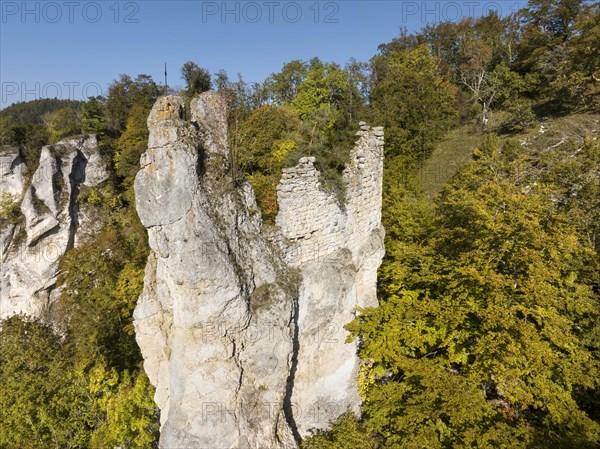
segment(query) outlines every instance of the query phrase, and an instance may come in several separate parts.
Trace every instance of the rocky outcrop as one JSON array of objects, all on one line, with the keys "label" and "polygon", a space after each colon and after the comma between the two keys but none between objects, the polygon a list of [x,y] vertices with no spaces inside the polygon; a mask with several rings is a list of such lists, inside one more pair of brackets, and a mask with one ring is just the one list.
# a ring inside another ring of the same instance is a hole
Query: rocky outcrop
[{"label": "rocky outcrop", "polygon": [[[183,120],[183,101],[177,97],[164,97],[157,102],[148,119],[150,133],[148,150],[142,157],[142,168],[136,179],[135,186],[138,212],[143,224],[148,228],[150,246],[153,250],[146,270],[145,287],[134,314],[137,338],[144,355],[146,372],[156,387],[156,401],[161,409],[161,444],[163,448],[256,447],[289,448],[296,446],[285,416],[284,405],[293,350],[294,274],[274,256],[270,244],[261,234],[261,224],[252,190],[247,184],[235,189],[228,175],[226,109],[219,96],[206,94],[191,103],[192,122]],[[266,328],[287,338],[267,343],[256,336]]]},{"label": "rocky outcrop", "polygon": [[278,190],[279,211],[276,220],[284,240],[282,251],[287,264],[300,270],[302,279],[298,300],[298,359],[291,399],[296,408],[295,419],[299,435],[304,437],[312,429],[326,428],[329,422],[348,410],[358,411],[359,399],[356,386],[358,363],[355,344],[345,344],[347,333],[342,327],[353,319],[356,307],[377,307],[376,288],[377,270],[384,255],[383,237],[384,233],[381,223],[382,172],[383,166],[383,128],[370,129],[366,124],[362,123],[350,161],[343,174],[346,191],[346,204],[339,204],[333,195],[325,193],[321,188],[318,171],[314,167],[315,157],[302,158],[298,166],[284,170]]},{"label": "rocky outcrop", "polygon": [[[15,201],[21,198],[23,193],[25,181],[25,165],[22,159],[18,148],[7,146],[0,147],[0,199],[4,202]],[[0,255],[1,253],[3,262],[5,250],[12,238],[15,230],[15,225],[7,221],[0,229]],[[2,303],[0,295],[0,311]],[[2,288],[2,284],[0,284],[0,289]]]},{"label": "rocky outcrop", "polygon": [[0,194],[19,204],[22,215],[21,223],[6,223],[0,231],[1,264],[0,269],[0,320],[16,314],[23,314],[45,320],[57,295],[56,282],[59,258],[67,251],[78,243],[80,233],[86,228],[89,233],[95,223],[84,223],[77,199],[81,186],[94,187],[108,179],[109,174],[98,147],[96,137],[91,135],[68,137],[56,144],[43,147],[38,166],[29,180],[25,176],[25,166],[16,148],[3,148],[0,157]]},{"label": "rocky outcrop", "polygon": [[135,189],[138,214],[148,230],[151,253],[147,265],[144,289],[134,313],[137,339],[143,353],[146,371],[156,388],[155,399],[161,410],[161,448],[296,448],[298,439],[312,428],[325,428],[344,411],[357,410],[360,401],[356,392],[357,357],[355,345],[344,343],[347,333],[342,327],[352,319],[356,306],[376,305],[376,271],[383,256],[383,230],[381,224],[381,197],[383,130],[363,125],[344,176],[347,200],[344,206],[322,189],[314,158],[303,158],[296,167],[285,170],[278,189],[279,213],[275,227],[264,227],[251,186],[244,182],[231,180],[227,134],[226,107],[219,94],[208,92],[191,101],[191,117],[186,120],[183,99],[172,96],[159,98],[148,118],[149,148],[141,159],[142,168],[135,180]]}]

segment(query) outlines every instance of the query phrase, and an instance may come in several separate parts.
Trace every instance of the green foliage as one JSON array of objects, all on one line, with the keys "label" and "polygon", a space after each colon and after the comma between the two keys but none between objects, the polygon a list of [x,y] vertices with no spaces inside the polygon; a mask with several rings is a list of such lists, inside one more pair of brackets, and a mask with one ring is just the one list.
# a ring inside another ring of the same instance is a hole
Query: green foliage
[{"label": "green foliage", "polygon": [[[586,413],[577,398],[577,391],[597,389],[598,360],[590,336],[597,335],[599,313],[593,278],[586,266],[599,259],[582,228],[581,216],[593,220],[587,201],[572,201],[567,209],[558,198],[569,198],[558,181],[564,178],[564,168],[552,167],[559,172],[540,184],[536,164],[526,159],[513,142],[500,148],[497,139],[489,137],[475,154],[476,158],[443,192],[433,208],[400,186],[387,186],[385,199],[386,243],[387,254],[381,273],[381,307],[361,311],[361,316],[347,327],[361,341],[360,352],[369,369],[363,384],[368,388],[363,409],[365,431],[382,437],[382,447],[567,447],[595,447],[600,437],[600,427]],[[583,178],[588,179],[598,148],[589,144],[576,167],[570,167],[571,177],[584,168]],[[585,187],[586,197],[597,192],[597,181],[592,177]]]},{"label": "green foliage", "polygon": [[310,437],[301,442],[301,449],[377,449],[379,446],[377,439],[367,433],[362,424],[358,422],[355,416],[351,414],[341,416],[334,425],[331,432],[318,431]]},{"label": "green foliage", "polygon": [[4,230],[7,226],[19,224],[23,218],[20,208],[19,202],[11,195],[7,193],[2,193],[0,196],[0,230]]},{"label": "green foliage", "polygon": [[600,198],[600,174],[598,169],[600,161],[600,143],[597,134],[586,136],[580,148],[575,149],[567,158],[560,152],[551,152],[543,157],[539,169],[542,173],[541,179],[556,186],[560,193],[561,200],[560,205],[573,221],[582,237],[589,246],[600,252],[599,216],[600,211],[597,205]]},{"label": "green foliage", "polygon": [[114,81],[109,87],[106,103],[106,111],[108,120],[108,124],[111,129],[118,132],[122,132],[126,129],[127,121],[129,117],[131,108],[135,105],[140,105],[150,109],[160,94],[158,87],[149,75],[138,75],[133,81],[129,75],[121,75],[119,79]]},{"label": "green foliage", "polygon": [[0,111],[0,117],[7,118],[20,123],[43,124],[43,116],[55,112],[60,109],[67,108],[78,110],[82,102],[72,100],[52,99],[38,99],[32,101],[13,103]]},{"label": "green foliage", "polygon": [[108,128],[105,117],[104,99],[100,97],[90,97],[82,106],[82,116],[81,120],[82,124],[82,132],[85,133],[96,134],[102,136],[106,134]]},{"label": "green foliage", "polygon": [[[103,401],[105,407],[107,418],[92,436],[89,448],[94,449],[103,449],[109,447],[120,447],[130,449],[142,449],[154,447],[158,436],[158,423],[157,408],[153,401],[154,389],[150,384],[146,374],[142,371],[134,378],[125,373],[124,378],[119,381],[117,390]],[[100,382],[99,387],[103,387]]]},{"label": "green foliage", "polygon": [[267,222],[271,222],[277,212],[276,189],[283,167],[295,165],[301,156],[315,156],[325,187],[337,193],[339,200],[343,201],[342,171],[349,158],[350,144],[358,126],[357,117],[365,112],[364,95],[360,92],[366,80],[362,66],[355,62],[344,69],[335,64],[325,63],[316,58],[307,63],[300,61],[293,61],[285,65],[280,73],[274,74],[265,82],[264,95],[273,99],[277,105],[260,105],[252,110],[252,104],[260,104],[261,88],[254,89],[249,93],[243,88],[241,79],[237,85],[232,85],[223,74],[218,78],[223,92],[234,98],[233,119],[230,123],[230,144],[233,150],[236,170],[246,175],[254,187],[259,205]]},{"label": "green foliage", "polygon": [[526,78],[513,71],[505,64],[501,63],[493,69],[493,77],[495,81],[495,105],[501,108],[506,108],[514,101],[528,92],[528,86],[530,83]]},{"label": "green foliage", "polygon": [[454,87],[438,75],[436,61],[426,46],[421,46],[410,52],[402,51],[376,56],[374,62],[377,66],[376,78],[371,97],[371,105],[376,122],[386,128],[386,156],[404,155],[421,162],[430,155],[436,142],[446,130],[456,116],[457,111],[454,105]]},{"label": "green foliage", "polygon": [[297,114],[292,110],[286,107],[276,107],[269,104],[256,109],[239,124],[239,143],[234,149],[234,158],[236,170],[246,175],[253,187],[264,218],[267,222],[272,222],[277,212],[276,187],[279,181],[282,168],[289,164],[290,155],[297,145],[292,138],[299,128],[300,122]]},{"label": "green foliage", "polygon": [[48,128],[50,136],[50,143],[55,143],[64,138],[73,135],[81,133],[81,120],[79,115],[79,111],[76,111],[69,107],[65,107],[57,110],[57,111],[44,115],[43,118],[44,122]]},{"label": "green foliage", "polygon": [[326,186],[341,194],[341,173],[348,159],[352,135],[356,132],[359,118],[365,116],[365,91],[366,77],[363,65],[354,61],[344,69],[333,63],[325,63],[314,57],[310,62],[293,61],[285,65],[279,73],[271,75],[265,84],[266,95],[274,100],[276,104],[288,106],[297,113],[301,121],[293,136],[289,136],[296,144],[290,154],[288,164],[295,164],[300,157],[308,155],[315,156]]},{"label": "green foliage", "polygon": [[0,333],[0,377],[2,381],[0,392],[0,447],[21,447],[25,448],[50,447],[59,447],[52,444],[56,425],[60,425],[60,419],[50,410],[50,402],[60,396],[58,384],[51,381],[55,378],[60,378],[66,375],[65,367],[60,361],[60,341],[50,328],[34,322],[29,323],[18,317],[13,317],[3,321]]},{"label": "green foliage", "polygon": [[309,115],[314,113],[323,108],[331,109],[334,105],[339,104],[345,88],[347,84],[345,73],[335,64],[324,64],[320,61],[316,59],[311,62],[310,67],[303,82],[299,85],[297,93],[290,103],[293,108],[297,111],[301,119],[306,119]]},{"label": "green foliage", "polygon": [[298,114],[302,121],[295,138],[297,145],[289,160],[295,162],[302,156],[314,156],[326,188],[337,194],[339,200],[343,202],[344,196],[341,174],[348,160],[353,136],[357,130],[359,117],[366,115],[364,100],[360,90],[362,81],[350,65],[346,70],[334,63],[324,63],[315,57],[308,65],[303,80],[297,87],[296,95],[289,104]]},{"label": "green foliage", "polygon": [[209,72],[205,69],[200,67],[192,61],[188,61],[181,67],[181,75],[186,83],[186,94],[189,98],[211,89],[211,77]]},{"label": "green foliage", "polygon": [[[134,307],[143,287],[144,268],[148,253],[146,233],[132,207],[124,207],[112,203],[114,190],[107,187],[79,194],[88,206],[103,207],[105,227],[93,240],[71,250],[60,261],[59,283],[62,288],[61,296],[54,308],[56,323],[64,332],[59,355],[55,357],[57,365],[64,368],[69,374],[52,378],[61,394],[39,408],[60,406],[61,421],[65,434],[53,447],[101,448],[106,447],[146,448],[155,447],[158,435],[158,411],[152,399],[154,392],[141,368],[142,359],[135,338],[132,317]],[[30,349],[35,352],[41,349],[34,346]],[[22,407],[18,401],[14,407]]]},{"label": "green foliage", "polygon": [[0,333],[0,378],[3,386],[0,390],[0,448],[102,448],[106,447],[147,448],[154,447],[157,435],[157,410],[152,401],[153,391],[144,373],[137,369],[134,377],[126,371],[120,374],[113,368],[107,368],[102,359],[95,359],[93,366],[88,366],[72,352],[70,347],[50,327],[38,322],[16,316],[3,321]]},{"label": "green foliage", "polygon": [[258,108],[240,123],[240,135],[239,146],[234,157],[240,171],[249,173],[259,171],[268,174],[278,174],[287,161],[289,149],[285,142],[299,129],[300,119],[294,110],[284,107],[276,107],[269,104]]},{"label": "green foliage", "polygon": [[282,105],[291,103],[296,97],[299,91],[300,86],[306,78],[310,66],[306,62],[299,60],[295,60],[285,64],[280,72],[272,74],[266,81],[266,85],[268,96],[275,101],[276,104]]},{"label": "green foliage", "polygon": [[524,19],[515,67],[523,73],[535,73],[539,79],[536,94],[558,110],[571,109],[589,109],[598,111],[600,90],[598,83],[600,67],[597,39],[600,34],[600,7],[597,2],[588,3],[581,0],[532,0],[523,12]]},{"label": "green foliage", "polygon": [[133,203],[133,194],[132,189],[135,176],[139,170],[140,158],[142,154],[146,149],[149,133],[146,122],[150,109],[143,105],[139,104],[135,104],[131,109],[128,117],[126,129],[115,142],[114,165],[117,175],[123,179],[122,186],[129,191],[129,201]]},{"label": "green foliage", "polygon": [[95,238],[94,242],[74,249],[68,253],[61,259],[59,283],[64,287],[57,309],[61,321],[69,330],[69,343],[73,345],[80,359],[103,357],[111,367],[121,369],[132,369],[142,359],[133,335],[132,320],[132,313],[143,284],[143,268],[148,253],[145,232],[133,212],[124,212],[122,217],[115,216],[113,220],[123,220],[114,223]]},{"label": "green foliage", "polygon": [[[396,53],[413,51],[420,45],[427,45],[438,62],[437,69],[439,74],[459,88],[458,103],[463,119],[470,119],[474,111],[484,129],[491,120],[492,111],[509,108],[515,99],[534,101],[534,111],[544,114],[559,114],[566,109],[599,111],[600,97],[598,82],[600,78],[600,55],[595,44],[600,34],[600,7],[597,2],[587,2],[580,0],[533,0],[518,13],[501,18],[494,12],[478,18],[465,18],[457,22],[443,22],[425,26],[421,32],[409,35],[404,31],[400,37],[380,47],[382,59],[374,59],[375,84],[386,71],[385,59]],[[505,95],[507,87],[514,93],[507,102]],[[511,79],[506,79],[506,70],[510,73]]]},{"label": "green foliage", "polygon": [[524,23],[521,32],[521,40],[519,44],[519,51],[518,66],[529,70],[542,69],[542,76],[546,77],[552,69],[546,65],[550,62],[556,62],[553,58],[557,56],[552,54],[558,47],[569,39],[575,30],[573,26],[583,4],[583,0],[530,0],[527,7],[522,11]]},{"label": "green foliage", "polygon": [[[66,344],[72,348],[79,363],[93,364],[93,360],[100,357],[107,365],[108,369],[116,369],[120,376],[125,370],[136,374],[141,358],[133,333],[132,313],[143,285],[143,271],[149,251],[146,232],[135,211],[133,192],[133,181],[139,168],[139,158],[147,145],[148,133],[146,122],[149,109],[157,93],[157,87],[149,77],[140,74],[134,81],[125,75],[111,86],[106,104],[107,117],[114,119],[123,114],[124,110],[113,110],[120,106],[128,112],[127,125],[123,133],[114,141],[101,134],[101,141],[114,142],[114,152],[115,170],[118,177],[95,189],[82,188],[78,198],[90,211],[102,216],[103,229],[92,241],[86,242],[67,253],[60,261],[59,283],[62,287],[62,293],[56,307],[58,319],[67,333]],[[84,108],[87,125],[101,132],[105,129],[104,120],[104,101],[91,98]]]},{"label": "green foliage", "polygon": [[501,125],[501,129],[505,132],[511,133],[522,132],[531,127],[536,123],[536,118],[529,100],[523,99],[516,99],[510,103],[506,109],[509,115]]},{"label": "green foliage", "polygon": [[273,224],[278,211],[277,196],[276,188],[279,181],[280,176],[268,175],[258,172],[257,172],[246,176],[254,190],[256,197],[257,203],[260,209],[264,221],[269,224]]},{"label": "green foliage", "polygon": [[[37,166],[42,146],[65,137],[70,133],[79,134],[80,130],[77,124],[79,111],[81,103],[76,101],[52,99],[42,99],[28,102],[16,103],[0,111],[0,145],[9,145],[18,147],[30,173],[34,171]],[[47,126],[46,121],[51,126]]]}]

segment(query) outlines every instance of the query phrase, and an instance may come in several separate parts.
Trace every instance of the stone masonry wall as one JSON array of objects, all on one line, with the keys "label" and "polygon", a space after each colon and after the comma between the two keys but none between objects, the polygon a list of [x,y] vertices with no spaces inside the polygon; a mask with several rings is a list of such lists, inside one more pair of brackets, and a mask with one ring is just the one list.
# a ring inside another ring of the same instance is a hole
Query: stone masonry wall
[{"label": "stone masonry wall", "polygon": [[300,437],[306,437],[311,429],[324,429],[341,414],[349,411],[358,412],[360,401],[356,386],[359,363],[355,344],[347,344],[344,326],[353,319],[356,307],[377,306],[376,291],[377,271],[384,254],[381,214],[384,133],[382,128],[371,128],[361,121],[356,142],[343,175],[346,198],[345,204],[340,204],[334,194],[324,191],[321,185],[319,173],[314,166],[315,157],[303,157],[295,167],[284,169],[278,189],[279,212],[276,218],[281,234],[280,244],[286,263],[301,270],[302,278],[298,300],[298,362],[293,382],[292,405],[295,409],[294,425]]},{"label": "stone masonry wall", "polygon": [[381,226],[381,206],[384,134],[382,127],[372,128],[361,121],[361,129],[357,134],[358,139],[352,152],[350,163],[343,173],[343,177],[346,188],[346,205],[341,205],[333,195],[324,191],[320,181],[320,174],[314,166],[316,159],[312,157],[303,157],[295,167],[284,169],[280,183],[277,187],[279,210],[276,220],[282,234],[288,241],[284,251],[287,262],[294,266],[300,266],[310,261],[325,257],[341,248],[352,247],[352,242],[362,235],[366,235]]}]

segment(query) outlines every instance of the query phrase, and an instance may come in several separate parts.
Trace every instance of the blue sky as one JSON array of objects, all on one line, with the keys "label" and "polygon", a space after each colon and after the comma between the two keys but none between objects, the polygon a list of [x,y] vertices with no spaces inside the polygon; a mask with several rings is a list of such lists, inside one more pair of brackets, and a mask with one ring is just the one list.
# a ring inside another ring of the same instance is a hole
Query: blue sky
[{"label": "blue sky", "polygon": [[133,76],[142,73],[151,75],[157,83],[163,83],[163,65],[168,63],[169,85],[182,85],[179,71],[184,62],[191,60],[213,73],[224,68],[233,79],[240,71],[246,81],[260,81],[290,60],[318,58],[343,64],[352,58],[365,62],[376,53],[378,45],[398,36],[402,26],[417,32],[424,24],[444,20],[455,20],[468,15],[480,15],[490,8],[507,14],[525,5],[525,1],[513,0],[479,1],[351,1],[193,1],[52,1],[30,2],[0,0],[0,77],[1,89],[0,108],[15,102],[45,97],[84,99],[88,96],[106,93],[108,84],[122,72]]}]

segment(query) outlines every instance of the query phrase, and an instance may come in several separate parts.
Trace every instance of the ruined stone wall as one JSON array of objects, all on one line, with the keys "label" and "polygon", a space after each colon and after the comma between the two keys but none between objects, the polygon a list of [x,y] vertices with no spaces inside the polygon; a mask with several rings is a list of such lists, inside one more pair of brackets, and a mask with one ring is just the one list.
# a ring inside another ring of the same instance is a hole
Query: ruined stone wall
[{"label": "ruined stone wall", "polygon": [[377,306],[376,289],[377,270],[384,254],[381,214],[383,163],[383,128],[371,128],[362,122],[356,143],[350,154],[350,161],[343,173],[346,200],[342,205],[332,193],[326,192],[321,185],[319,172],[314,167],[315,157],[303,157],[297,166],[284,170],[278,189],[279,212],[275,220],[283,237],[281,245],[285,261],[301,271],[302,277],[298,301],[298,363],[294,379],[292,401],[299,415],[295,421],[298,434],[303,437],[312,429],[323,429],[338,416],[347,411],[357,412],[360,401],[356,387],[358,363],[355,344],[345,344],[347,334],[343,326],[353,319],[356,307]]},{"label": "ruined stone wall", "polygon": [[277,188],[279,211],[276,218],[276,222],[287,241],[284,247],[284,256],[289,265],[298,266],[309,261],[318,259],[326,256],[342,246],[346,232],[346,216],[334,195],[326,193],[321,186],[320,176],[314,165],[315,157],[302,157],[297,166],[283,170],[281,181]]},{"label": "ruined stone wall", "polygon": [[312,157],[302,157],[298,165],[283,170],[281,181],[277,188],[279,211],[276,222],[287,241],[284,250],[286,261],[295,266],[300,266],[310,261],[325,257],[342,248],[352,249],[353,242],[360,241],[362,237],[381,227],[381,209],[383,154],[383,128],[372,128],[361,121],[361,129],[357,134],[358,139],[351,153],[351,159],[343,174],[346,198],[344,204],[340,204],[335,195],[323,189],[319,173],[314,165],[316,159]]}]

